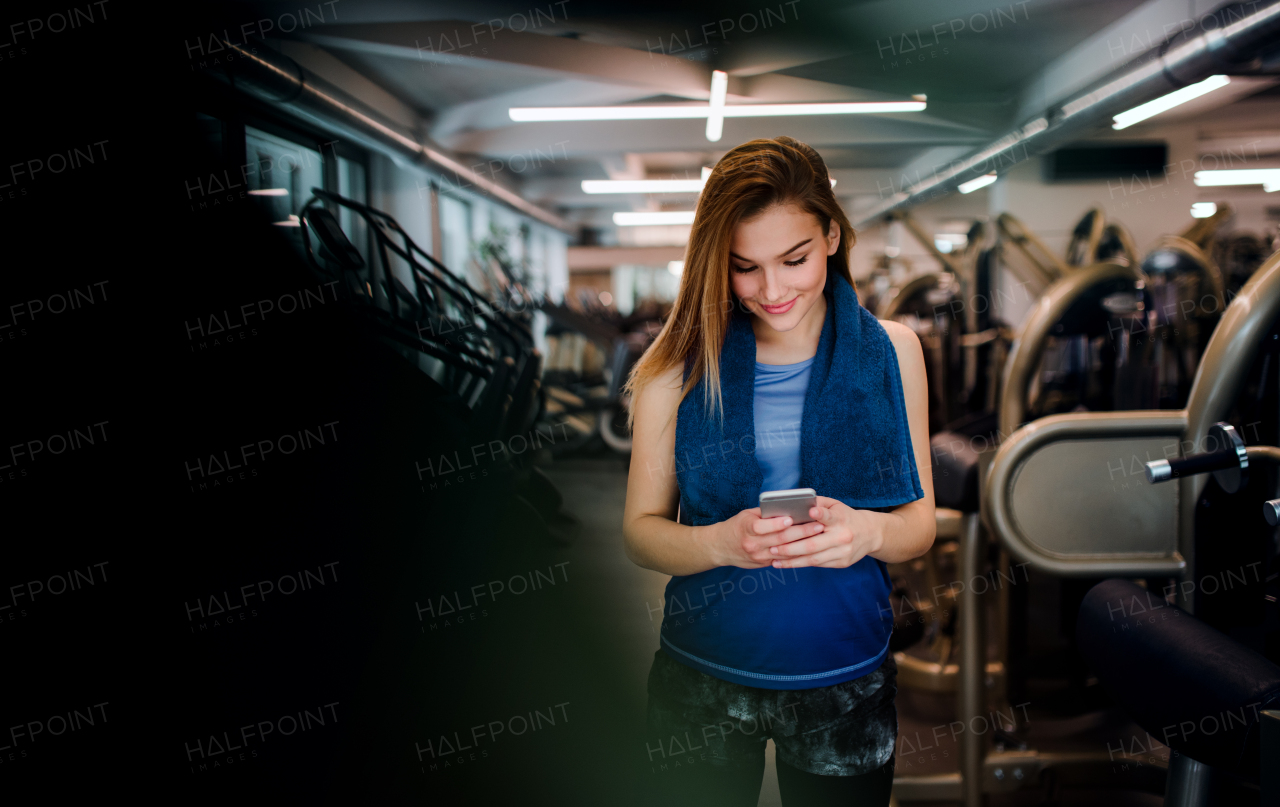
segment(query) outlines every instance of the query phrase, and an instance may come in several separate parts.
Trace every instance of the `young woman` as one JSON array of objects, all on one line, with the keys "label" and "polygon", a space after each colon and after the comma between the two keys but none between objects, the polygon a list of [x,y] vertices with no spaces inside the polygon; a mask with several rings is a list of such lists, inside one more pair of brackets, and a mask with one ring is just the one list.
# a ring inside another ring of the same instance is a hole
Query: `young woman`
[{"label": "young woman", "polygon": [[[895,322],[880,322],[858,304],[847,258],[856,236],[832,192],[826,165],[814,149],[789,137],[750,141],[725,154],[710,175],[699,200],[677,301],[663,331],[631,373],[634,436],[624,521],[626,553],[639,566],[672,575],[666,591],[661,639],[648,680],[648,765],[659,803],[756,805],[763,776],[766,739],[774,739],[782,803],[794,805],[885,805],[889,801],[896,735],[896,668],[887,647],[893,619],[886,563],[905,561],[927,552],[936,533],[928,448],[926,379],[922,351],[913,331]],[[811,486],[819,494],[808,523],[793,524],[791,518],[760,518],[760,492]]]}]

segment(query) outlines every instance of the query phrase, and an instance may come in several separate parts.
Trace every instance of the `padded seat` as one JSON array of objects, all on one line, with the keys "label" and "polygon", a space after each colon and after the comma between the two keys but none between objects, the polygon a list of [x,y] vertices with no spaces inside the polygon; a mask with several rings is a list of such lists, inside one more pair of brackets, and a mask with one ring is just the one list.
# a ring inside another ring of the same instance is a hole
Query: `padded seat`
[{"label": "padded seat", "polygon": [[950,508],[966,512],[975,512],[979,509],[978,486],[978,463],[979,453],[974,449],[972,440],[964,435],[948,431],[939,431],[930,439],[930,449],[933,465],[933,481],[936,506]]},{"label": "padded seat", "polygon": [[[1199,762],[1255,778],[1259,768],[1259,719],[1261,710],[1280,706],[1280,667],[1176,607],[1166,604],[1160,592],[1151,592],[1127,580],[1111,579],[1092,587],[1081,604],[1076,629],[1078,645],[1105,688],[1121,708],[1153,738]],[[1126,749],[1135,742],[1127,739]]]}]

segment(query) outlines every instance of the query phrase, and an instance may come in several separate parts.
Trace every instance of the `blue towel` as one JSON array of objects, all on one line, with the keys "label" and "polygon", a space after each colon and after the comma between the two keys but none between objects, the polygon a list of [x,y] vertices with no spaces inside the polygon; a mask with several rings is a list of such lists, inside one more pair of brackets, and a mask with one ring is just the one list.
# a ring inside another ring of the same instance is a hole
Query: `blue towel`
[{"label": "blue towel", "polygon": [[[801,486],[859,509],[893,507],[924,497],[912,448],[895,348],[881,323],[859,303],[855,291],[844,278],[831,271],[824,291],[829,305],[809,381],[801,427]],[[753,405],[756,347],[750,316],[739,303],[734,309],[722,349],[720,371],[723,400],[723,421],[707,416],[702,381],[685,397],[678,410],[676,441],[676,473],[681,496],[681,521],[695,526],[721,522],[743,510],[757,506],[763,476],[754,454],[755,432]]]}]

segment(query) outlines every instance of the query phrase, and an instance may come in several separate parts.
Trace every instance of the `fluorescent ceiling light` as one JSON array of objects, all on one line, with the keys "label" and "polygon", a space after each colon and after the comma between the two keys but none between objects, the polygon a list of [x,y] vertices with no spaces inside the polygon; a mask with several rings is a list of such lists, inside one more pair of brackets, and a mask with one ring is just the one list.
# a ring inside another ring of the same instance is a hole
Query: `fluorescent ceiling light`
[{"label": "fluorescent ceiling light", "polygon": [[[705,176],[709,176],[710,171],[704,168],[704,178],[695,180],[683,179],[651,180],[585,180],[581,182],[582,191],[589,194],[657,193],[700,193],[705,183]],[[833,188],[837,180],[830,179]]]},{"label": "fluorescent ceiling light", "polygon": [[1194,183],[1198,186],[1226,186],[1262,184],[1265,191],[1270,192],[1280,190],[1280,168],[1269,168],[1265,169],[1207,170],[1197,171],[1194,176]]},{"label": "fluorescent ceiling light", "polygon": [[270,189],[252,190],[248,191],[248,195],[274,197],[288,196],[289,192],[286,188],[268,188]]},{"label": "fluorescent ceiling light", "polygon": [[711,142],[717,142],[721,139],[723,127],[723,113],[727,91],[727,72],[717,70],[713,71],[708,115],[705,133],[707,140]]},{"label": "fluorescent ceiling light", "polygon": [[995,182],[998,176],[994,173],[991,173],[958,185],[958,189],[961,194],[967,194],[979,189],[987,186]]},{"label": "fluorescent ceiling light", "polygon": [[1197,202],[1191,204],[1190,215],[1195,218],[1209,218],[1217,212],[1217,207],[1216,203],[1210,202]]},{"label": "fluorescent ceiling light", "polygon": [[667,268],[669,273],[674,276],[678,277],[682,274],[684,266],[684,261],[673,261],[675,260],[669,262]]},{"label": "fluorescent ceiling light", "polygon": [[661,211],[619,212],[613,214],[613,221],[616,226],[668,225],[676,225],[693,224],[695,211]]},{"label": "fluorescent ceiling light", "polygon": [[[685,106],[550,107],[510,108],[509,115],[512,120],[522,122],[545,121],[635,120],[711,118],[712,110],[709,105]],[[926,102],[873,102],[786,104],[755,104],[726,106],[719,112],[726,118],[853,114],[870,114],[924,111]]]},{"label": "fluorescent ceiling light", "polygon": [[1203,81],[1190,85],[1114,116],[1113,129],[1121,130],[1225,86],[1231,82],[1227,75],[1213,75]]},{"label": "fluorescent ceiling light", "polygon": [[290,214],[287,220],[274,222],[272,223],[276,226],[293,227],[300,227],[301,225],[298,215]]}]

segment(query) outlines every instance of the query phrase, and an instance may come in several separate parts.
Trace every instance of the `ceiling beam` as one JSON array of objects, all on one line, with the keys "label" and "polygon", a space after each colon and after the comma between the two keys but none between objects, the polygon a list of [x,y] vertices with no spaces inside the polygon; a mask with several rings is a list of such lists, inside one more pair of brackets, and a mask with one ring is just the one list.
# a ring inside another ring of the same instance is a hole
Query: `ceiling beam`
[{"label": "ceiling beam", "polygon": [[[486,62],[546,71],[550,80],[556,76],[586,78],[646,89],[651,94],[664,94],[705,101],[710,95],[711,68],[703,63],[657,53],[544,34],[490,29],[487,24],[457,21],[394,24],[331,25],[310,29],[298,36],[324,47],[426,62],[479,66]],[[730,92],[736,91],[731,81]]]}]

